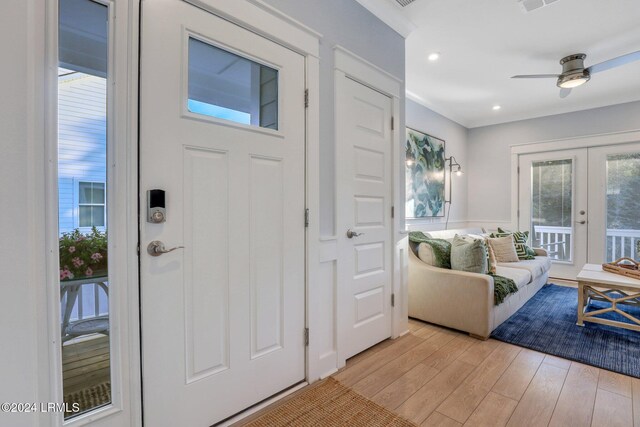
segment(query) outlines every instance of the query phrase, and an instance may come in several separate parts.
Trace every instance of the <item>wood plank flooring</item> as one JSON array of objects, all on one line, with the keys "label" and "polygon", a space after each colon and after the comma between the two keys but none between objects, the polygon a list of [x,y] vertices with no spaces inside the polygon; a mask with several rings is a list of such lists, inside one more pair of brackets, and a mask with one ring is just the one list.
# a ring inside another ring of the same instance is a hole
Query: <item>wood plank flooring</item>
[{"label": "wood plank flooring", "polygon": [[97,335],[93,339],[89,339],[78,342],[67,342],[62,346],[63,379],[64,395],[68,394],[92,387],[110,380],[110,369],[109,336]]},{"label": "wood plank flooring", "polygon": [[640,427],[640,380],[494,340],[478,341],[461,333],[411,319],[409,334],[395,340],[387,340],[348,360],[346,367],[333,376],[363,395],[422,426],[595,426],[629,426]]}]

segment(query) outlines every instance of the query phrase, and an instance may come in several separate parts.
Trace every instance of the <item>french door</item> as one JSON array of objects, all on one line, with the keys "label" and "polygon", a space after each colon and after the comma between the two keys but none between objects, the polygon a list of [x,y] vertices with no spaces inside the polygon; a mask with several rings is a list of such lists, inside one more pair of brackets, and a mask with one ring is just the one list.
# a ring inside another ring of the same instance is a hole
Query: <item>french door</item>
[{"label": "french door", "polygon": [[304,59],[301,55],[184,1],[158,0],[142,2],[140,104],[140,187],[141,290],[144,416],[146,426],[180,425],[210,426],[305,379],[305,268],[304,184],[305,180]]},{"label": "french door", "polygon": [[640,143],[635,143],[519,155],[519,202],[518,221],[520,230],[530,230],[532,246],[545,248],[552,259],[551,277],[574,279],[584,264],[609,262],[624,256],[634,258],[639,257],[637,245],[640,240],[640,217],[637,213],[640,206]]}]

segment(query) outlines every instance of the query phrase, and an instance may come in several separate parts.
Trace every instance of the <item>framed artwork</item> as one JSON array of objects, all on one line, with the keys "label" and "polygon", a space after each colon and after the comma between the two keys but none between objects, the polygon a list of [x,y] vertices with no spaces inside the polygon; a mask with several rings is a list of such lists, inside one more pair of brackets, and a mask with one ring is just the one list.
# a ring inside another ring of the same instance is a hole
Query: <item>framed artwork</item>
[{"label": "framed artwork", "polygon": [[406,128],[406,203],[405,210],[407,218],[444,217],[445,207],[445,141],[414,129]]}]

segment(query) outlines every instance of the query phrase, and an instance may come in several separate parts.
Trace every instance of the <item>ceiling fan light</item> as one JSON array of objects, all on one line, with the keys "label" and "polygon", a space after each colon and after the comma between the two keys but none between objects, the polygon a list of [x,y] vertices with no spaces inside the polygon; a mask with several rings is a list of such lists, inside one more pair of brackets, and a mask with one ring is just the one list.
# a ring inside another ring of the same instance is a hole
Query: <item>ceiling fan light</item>
[{"label": "ceiling fan light", "polygon": [[585,83],[590,80],[590,76],[588,72],[584,72],[582,73],[565,76],[560,76],[558,79],[557,86],[561,88],[568,89],[577,87]]}]

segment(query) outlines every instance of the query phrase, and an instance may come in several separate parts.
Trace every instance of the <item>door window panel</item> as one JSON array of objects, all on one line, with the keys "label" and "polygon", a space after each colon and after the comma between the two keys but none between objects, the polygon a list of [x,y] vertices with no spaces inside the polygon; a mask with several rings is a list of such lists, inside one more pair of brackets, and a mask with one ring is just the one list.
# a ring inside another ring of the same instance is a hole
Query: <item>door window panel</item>
[{"label": "door window panel", "polygon": [[532,244],[536,247],[540,247],[546,249],[553,260],[572,262],[572,256],[572,199],[573,162],[570,158],[563,160],[532,162],[531,216]]},{"label": "door window panel", "polygon": [[107,158],[108,52],[109,8],[103,4],[89,0],[59,0],[58,137],[57,141],[58,157],[59,259],[60,277],[53,285],[60,288],[60,320],[63,387],[63,399],[69,409],[63,416],[68,419],[111,403],[111,373],[109,295],[110,282],[107,269],[108,252],[107,225]]},{"label": "door window panel", "polygon": [[266,66],[190,37],[189,42],[188,75],[188,96],[187,107],[190,112],[243,124],[278,130],[278,71]]},{"label": "door window panel", "polygon": [[606,216],[607,220],[606,233],[607,244],[606,251],[606,261],[611,262],[623,257],[628,257],[636,259],[640,256],[640,214],[640,153],[608,155],[606,166],[607,179],[606,198]]}]

